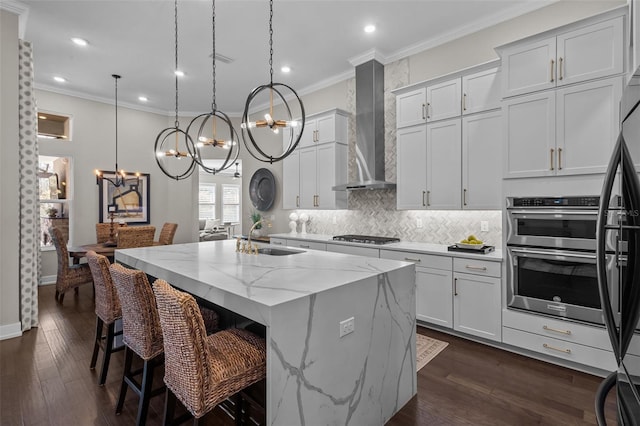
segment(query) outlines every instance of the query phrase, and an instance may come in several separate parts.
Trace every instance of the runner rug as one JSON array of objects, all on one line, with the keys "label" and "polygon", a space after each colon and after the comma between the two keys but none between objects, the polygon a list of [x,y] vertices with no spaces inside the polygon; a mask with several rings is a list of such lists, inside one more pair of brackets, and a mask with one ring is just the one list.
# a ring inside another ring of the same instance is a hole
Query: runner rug
[{"label": "runner rug", "polygon": [[447,342],[440,341],[420,334],[416,334],[416,356],[417,366],[416,370],[417,372],[449,345]]}]

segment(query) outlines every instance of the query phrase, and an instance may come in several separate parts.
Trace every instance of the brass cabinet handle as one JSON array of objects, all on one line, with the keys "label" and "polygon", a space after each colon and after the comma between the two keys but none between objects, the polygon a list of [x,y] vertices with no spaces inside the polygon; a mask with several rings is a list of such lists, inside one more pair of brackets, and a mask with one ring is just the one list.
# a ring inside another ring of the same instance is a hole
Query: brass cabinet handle
[{"label": "brass cabinet handle", "polygon": [[431,104],[428,102],[427,101],[426,108],[427,113],[426,118],[429,119],[430,117],[430,112],[429,114]]},{"label": "brass cabinet handle", "polygon": [[554,171],[554,163],[553,159],[554,155],[554,150],[552,147],[550,150],[550,170]]},{"label": "brass cabinet handle", "polygon": [[545,324],[542,328],[547,331],[555,332],[558,333],[566,335],[572,335],[572,332],[569,330],[562,330],[553,328],[546,325]]},{"label": "brass cabinet handle", "polygon": [[544,343],[543,346],[544,348],[560,352],[568,354],[572,353],[570,349],[563,349],[557,348],[548,344]]},{"label": "brass cabinet handle", "polygon": [[554,79],[554,69],[555,61],[552,59],[550,63],[550,82],[552,82],[552,84],[555,80]]},{"label": "brass cabinet handle", "polygon": [[427,191],[426,194],[426,202],[427,206],[430,206],[430,191]]},{"label": "brass cabinet handle", "polygon": [[466,102],[467,94],[465,93],[463,94],[462,103],[462,107],[463,111],[466,111],[467,107],[466,109]]},{"label": "brass cabinet handle", "polygon": [[559,59],[559,80],[563,80],[563,59],[561,56]]},{"label": "brass cabinet handle", "polygon": [[426,201],[425,199],[426,195],[426,191],[422,191],[422,205],[425,206],[426,206]]},{"label": "brass cabinet handle", "polygon": [[464,266],[468,269],[475,270],[483,271],[487,271],[487,267],[481,266],[483,267],[478,266],[468,265]]},{"label": "brass cabinet handle", "polygon": [[426,120],[427,116],[426,118],[426,105],[424,102],[422,105],[422,119],[425,120]]},{"label": "brass cabinet handle", "polygon": [[305,248],[309,249],[310,247],[311,246],[307,245],[300,244],[299,247],[301,248]]},{"label": "brass cabinet handle", "polygon": [[319,207],[319,195],[316,195],[316,207]]},{"label": "brass cabinet handle", "polygon": [[296,207],[299,207],[300,206],[299,199],[300,201],[300,197],[298,194],[296,197]]},{"label": "brass cabinet handle", "polygon": [[457,278],[454,278],[454,296],[457,296],[458,295],[457,290]]},{"label": "brass cabinet handle", "polygon": [[405,261],[413,262],[418,263],[422,262],[421,261],[421,259],[417,259],[405,257]]},{"label": "brass cabinet handle", "polygon": [[558,148],[558,170],[562,170],[562,148]]},{"label": "brass cabinet handle", "polygon": [[463,205],[466,206],[467,204],[467,189],[465,189],[467,188],[463,189]]},{"label": "brass cabinet handle", "polygon": [[276,245],[283,245],[283,243],[279,241],[271,241],[271,244]]}]

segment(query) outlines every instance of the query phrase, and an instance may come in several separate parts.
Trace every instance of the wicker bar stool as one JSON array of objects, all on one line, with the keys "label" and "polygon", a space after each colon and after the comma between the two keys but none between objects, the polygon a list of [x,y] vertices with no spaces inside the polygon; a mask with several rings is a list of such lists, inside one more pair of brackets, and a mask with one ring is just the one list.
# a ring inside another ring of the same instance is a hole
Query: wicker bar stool
[{"label": "wicker bar stool", "polygon": [[56,227],[52,227],[48,230],[56,249],[58,262],[55,297],[56,301],[62,304],[66,290],[74,288],[77,294],[78,287],[84,284],[93,284],[93,279],[90,268],[87,264],[69,265],[69,255],[66,242],[60,230]]},{"label": "wicker bar stool", "polygon": [[158,245],[168,245],[173,244],[173,240],[178,226],[178,224],[174,223],[164,223],[159,235]]},{"label": "wicker bar stool", "polygon": [[[129,386],[139,397],[136,425],[145,425],[150,398],[163,392],[164,386],[152,390],[154,369],[163,364],[163,343],[158,314],[153,293],[146,274],[142,271],[125,268],[118,264],[112,264],[109,269],[121,303],[123,326],[123,339],[125,346],[125,356],[124,369],[120,392],[116,407],[116,414],[121,414]],[[143,361],[142,370],[132,370],[133,353],[137,354]],[[140,383],[135,378],[142,373]]]},{"label": "wicker bar stool", "polygon": [[[111,354],[124,349],[124,345],[114,347],[114,340],[116,336],[122,335],[122,331],[115,332],[115,324],[117,320],[122,318],[122,313],[120,303],[116,289],[113,283],[109,269],[110,263],[107,257],[98,254],[93,251],[88,251],[86,257],[93,276],[95,296],[96,330],[94,348],[89,369],[95,369],[98,356],[99,349],[103,349],[103,360],[98,382],[100,386],[104,385],[108,371]],[[107,326],[107,334],[103,335],[104,326]]]},{"label": "wicker bar stool", "polygon": [[[174,424],[173,420],[176,398],[185,406],[197,425],[199,419],[223,401],[264,378],[266,374],[266,351],[265,340],[245,330],[239,329],[228,329],[209,336],[205,335],[205,327],[196,302],[192,296],[172,288],[166,281],[158,279],[153,285],[163,334],[165,353],[165,372],[164,381],[167,388],[166,395],[164,424]],[[242,424],[241,404],[237,403],[235,416],[236,424]],[[176,421],[188,420],[189,416]]]}]

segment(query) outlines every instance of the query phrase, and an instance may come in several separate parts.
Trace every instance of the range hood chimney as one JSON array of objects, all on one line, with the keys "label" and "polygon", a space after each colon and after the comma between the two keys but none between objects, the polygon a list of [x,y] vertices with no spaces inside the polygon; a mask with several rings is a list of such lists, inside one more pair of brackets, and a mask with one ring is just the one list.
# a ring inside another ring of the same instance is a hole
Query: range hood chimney
[{"label": "range hood chimney", "polygon": [[384,118],[384,69],[383,64],[373,59],[356,66],[355,70],[356,80],[356,148],[357,179],[356,181],[332,187],[334,191],[373,189],[395,189],[397,184],[385,181]]}]

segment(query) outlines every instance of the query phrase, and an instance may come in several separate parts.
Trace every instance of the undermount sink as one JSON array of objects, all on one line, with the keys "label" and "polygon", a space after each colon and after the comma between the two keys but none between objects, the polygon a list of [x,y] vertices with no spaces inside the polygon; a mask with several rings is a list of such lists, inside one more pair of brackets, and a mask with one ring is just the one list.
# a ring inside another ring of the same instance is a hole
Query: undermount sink
[{"label": "undermount sink", "polygon": [[286,249],[280,248],[268,247],[258,248],[258,253],[261,254],[276,256],[283,256],[301,253],[306,252],[303,250]]}]

